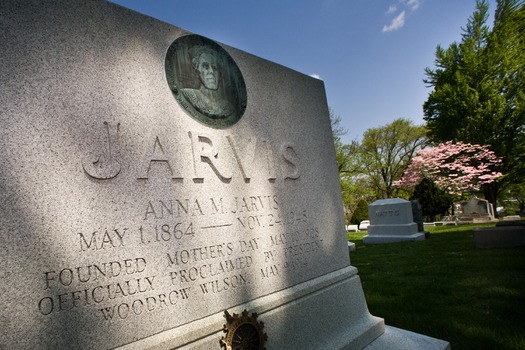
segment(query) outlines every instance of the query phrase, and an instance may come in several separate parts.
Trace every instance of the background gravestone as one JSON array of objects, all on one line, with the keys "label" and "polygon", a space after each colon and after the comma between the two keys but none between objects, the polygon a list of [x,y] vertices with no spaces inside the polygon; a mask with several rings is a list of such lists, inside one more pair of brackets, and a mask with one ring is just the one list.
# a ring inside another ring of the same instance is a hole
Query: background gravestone
[{"label": "background gravestone", "polygon": [[369,205],[369,212],[370,224],[368,227],[368,234],[363,237],[363,242],[369,244],[398,242],[408,240],[425,240],[425,233],[418,230],[418,224],[414,222],[411,202],[400,198],[378,200]]},{"label": "background gravestone", "polygon": [[412,208],[412,212],[414,222],[418,225],[417,226],[418,232],[423,232],[424,228],[423,215],[421,206],[417,200],[412,200],[410,201]]},{"label": "background gravestone", "polygon": [[491,202],[490,204],[487,200],[478,198],[473,194],[469,200],[461,203],[461,209],[460,222],[465,223],[480,223],[487,222],[496,221],[493,206]]}]

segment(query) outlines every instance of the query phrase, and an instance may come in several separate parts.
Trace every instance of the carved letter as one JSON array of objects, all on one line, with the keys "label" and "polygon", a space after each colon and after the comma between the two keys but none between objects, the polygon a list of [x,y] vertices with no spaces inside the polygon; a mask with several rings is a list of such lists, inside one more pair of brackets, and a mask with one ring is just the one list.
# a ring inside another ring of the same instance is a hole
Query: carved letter
[{"label": "carved letter", "polygon": [[117,124],[112,143],[111,130],[108,122],[103,122],[106,130],[105,150],[102,154],[98,156],[96,160],[92,162],[82,162],[82,166],[86,174],[91,177],[96,179],[105,180],[111,179],[117,176],[121,170],[121,165],[114,157],[114,151],[118,151],[119,128],[121,124]]},{"label": "carved letter", "polygon": [[191,140],[193,160],[194,182],[203,182],[204,179],[200,171],[200,163],[207,163],[219,179],[225,183],[229,183],[232,177],[231,172],[219,157],[219,153],[215,148],[212,140],[208,137],[200,135],[193,137],[191,132],[187,132]]},{"label": "carved letter", "polygon": [[292,144],[283,144],[281,148],[281,154],[285,162],[286,167],[283,167],[285,171],[284,179],[296,179],[300,176],[298,167],[296,166],[298,156]]},{"label": "carved letter", "polygon": [[[232,137],[226,136],[227,139],[232,149],[233,153],[245,182],[249,183],[252,176],[253,168],[254,168],[256,145],[257,139],[252,143],[252,139],[248,139],[244,147],[238,147],[238,145]],[[245,150],[241,154],[240,150]],[[242,155],[244,153],[244,158]]]},{"label": "carved letter", "polygon": [[161,143],[158,136],[156,136],[153,148],[152,154],[146,162],[145,162],[142,173],[143,175],[137,178],[143,180],[147,180],[149,176],[150,169],[153,162],[166,164],[172,179],[177,180],[183,180],[183,178],[174,174],[173,168],[170,163],[165,153],[164,148]]},{"label": "carved letter", "polygon": [[267,168],[267,173],[268,177],[267,178],[269,182],[274,182],[276,179],[275,171],[274,162],[273,152],[269,144],[270,143],[265,140],[263,140],[261,149],[264,154],[263,157],[263,167]]}]

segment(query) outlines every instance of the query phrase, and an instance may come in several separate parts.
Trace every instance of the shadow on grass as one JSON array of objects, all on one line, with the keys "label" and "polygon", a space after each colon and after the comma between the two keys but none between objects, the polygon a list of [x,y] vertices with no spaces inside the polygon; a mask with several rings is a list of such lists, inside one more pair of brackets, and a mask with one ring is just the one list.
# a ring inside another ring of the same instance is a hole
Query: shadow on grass
[{"label": "shadow on grass", "polygon": [[431,238],[424,241],[376,245],[363,245],[361,232],[350,234],[349,239],[356,243],[357,250],[351,253],[351,264],[358,268],[370,312],[374,315],[385,318],[387,324],[449,341],[453,349],[525,349],[525,247],[486,249],[477,249],[474,245],[472,226],[457,226],[442,228],[432,228]]}]

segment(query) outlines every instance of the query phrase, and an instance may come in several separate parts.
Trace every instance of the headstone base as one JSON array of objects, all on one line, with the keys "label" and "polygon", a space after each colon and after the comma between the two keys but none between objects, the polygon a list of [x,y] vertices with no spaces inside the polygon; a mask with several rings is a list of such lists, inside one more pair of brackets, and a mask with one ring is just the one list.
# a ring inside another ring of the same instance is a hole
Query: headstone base
[{"label": "headstone base", "polygon": [[366,244],[371,244],[392,243],[404,241],[418,241],[425,240],[425,232],[419,232],[414,234],[408,235],[368,235],[363,237],[363,242]]},{"label": "headstone base", "polygon": [[504,247],[525,246],[525,226],[498,226],[493,228],[475,228],[473,231],[475,244],[477,248],[487,248]]},{"label": "headstone base", "polygon": [[382,350],[386,349],[391,350],[417,350],[421,349],[428,350],[450,350],[451,348],[448,342],[438,339],[433,338],[416,333],[411,332],[386,325],[384,334],[379,337],[362,350]]},{"label": "headstone base", "polygon": [[478,224],[489,223],[498,222],[498,220],[493,218],[487,217],[470,217],[464,216],[460,218],[459,223],[462,224]]},{"label": "headstone base", "polygon": [[[230,314],[239,314],[245,309],[250,313],[257,312],[259,321],[264,322],[264,331],[268,336],[265,349],[362,349],[379,337],[384,333],[384,320],[369,314],[360,280],[355,267],[350,266],[273,294],[256,299],[228,310]],[[225,334],[222,329],[226,321],[222,312],[129,344],[118,348],[118,350],[169,349],[203,350],[220,349],[219,341]]]},{"label": "headstone base", "polygon": [[[240,314],[245,308],[249,313],[256,312],[259,320],[264,322],[264,331],[268,336],[265,349],[327,349],[400,350],[450,350],[449,342],[384,325],[384,320],[369,314],[356,267],[349,266],[326,275],[267,296],[237,306],[228,312]],[[218,341],[226,334],[222,330],[226,321],[222,312],[120,347],[115,350],[157,350],[163,349],[199,350],[222,349]]]}]

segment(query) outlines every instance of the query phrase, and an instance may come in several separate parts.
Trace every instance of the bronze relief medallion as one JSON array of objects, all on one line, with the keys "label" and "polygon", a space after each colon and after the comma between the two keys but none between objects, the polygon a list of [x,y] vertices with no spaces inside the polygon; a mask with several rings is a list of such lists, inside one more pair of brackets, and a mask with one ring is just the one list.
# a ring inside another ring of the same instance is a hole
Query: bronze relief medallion
[{"label": "bronze relief medallion", "polygon": [[246,87],[240,70],[230,55],[216,42],[198,35],[187,35],[178,38],[171,44],[166,53],[165,66],[167,82],[175,98],[184,110],[194,119],[205,125],[219,129],[226,128],[238,122],[246,109],[247,101]]}]

